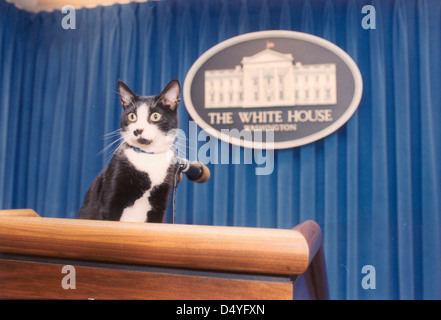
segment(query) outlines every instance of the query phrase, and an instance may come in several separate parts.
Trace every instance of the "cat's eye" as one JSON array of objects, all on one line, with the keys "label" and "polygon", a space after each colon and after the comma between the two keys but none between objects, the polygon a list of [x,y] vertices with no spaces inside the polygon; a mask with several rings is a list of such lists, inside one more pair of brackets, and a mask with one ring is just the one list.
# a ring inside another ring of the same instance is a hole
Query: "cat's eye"
[{"label": "cat's eye", "polygon": [[137,115],[134,113],[129,113],[128,116],[129,121],[134,122],[137,120]]},{"label": "cat's eye", "polygon": [[157,112],[153,112],[155,113],[152,113],[150,117],[151,121],[155,122],[159,121],[162,117],[163,116],[159,113]]}]

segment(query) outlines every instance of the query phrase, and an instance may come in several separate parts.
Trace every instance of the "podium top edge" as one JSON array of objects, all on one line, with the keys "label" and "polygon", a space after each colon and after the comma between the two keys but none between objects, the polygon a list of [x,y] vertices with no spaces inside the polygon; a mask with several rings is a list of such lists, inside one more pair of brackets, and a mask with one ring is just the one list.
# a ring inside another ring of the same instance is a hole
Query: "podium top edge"
[{"label": "podium top edge", "polygon": [[307,221],[292,229],[281,229],[242,227],[187,225],[125,222],[53,218],[41,218],[33,210],[10,213],[0,211],[0,252],[96,261],[140,264],[157,266],[228,271],[290,275],[303,274],[311,263],[311,256],[315,254],[315,248],[321,244],[321,229],[315,222]]}]

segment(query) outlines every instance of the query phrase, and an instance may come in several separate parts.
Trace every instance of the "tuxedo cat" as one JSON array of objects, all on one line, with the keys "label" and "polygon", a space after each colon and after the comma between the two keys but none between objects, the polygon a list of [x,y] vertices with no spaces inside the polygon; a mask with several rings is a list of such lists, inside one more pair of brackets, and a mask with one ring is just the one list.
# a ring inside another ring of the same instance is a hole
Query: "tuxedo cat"
[{"label": "tuxedo cat", "polygon": [[122,81],[117,82],[123,110],[121,116],[121,135],[124,141],[115,152],[108,166],[96,177],[86,195],[84,203],[78,215],[79,219],[110,220],[140,222],[162,222],[164,217],[177,168],[172,162],[174,151],[172,147],[174,141],[170,137],[170,132],[178,127],[177,108],[179,104],[180,86],[178,80],[173,80],[166,87],[159,96],[137,96]]}]

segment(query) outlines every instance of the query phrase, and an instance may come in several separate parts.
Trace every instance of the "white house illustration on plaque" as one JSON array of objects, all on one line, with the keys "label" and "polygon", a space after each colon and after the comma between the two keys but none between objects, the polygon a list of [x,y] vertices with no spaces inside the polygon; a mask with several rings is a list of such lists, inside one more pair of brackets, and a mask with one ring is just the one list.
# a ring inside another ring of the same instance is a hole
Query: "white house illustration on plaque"
[{"label": "white house illustration on plaque", "polygon": [[292,54],[286,54],[275,51],[273,42],[267,42],[267,48],[250,57],[243,57],[241,62],[242,66],[237,65],[234,69],[212,70],[205,71],[205,108],[260,107],[292,106],[301,105],[332,105],[337,103],[336,74],[336,65],[332,63],[326,64],[313,64],[305,65],[295,60]]}]

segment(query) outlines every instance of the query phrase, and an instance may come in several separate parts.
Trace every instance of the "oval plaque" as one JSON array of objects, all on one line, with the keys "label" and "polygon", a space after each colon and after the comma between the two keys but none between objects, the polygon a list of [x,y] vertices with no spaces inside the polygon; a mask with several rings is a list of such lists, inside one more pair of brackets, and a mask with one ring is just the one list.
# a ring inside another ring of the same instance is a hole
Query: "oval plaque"
[{"label": "oval plaque", "polygon": [[199,126],[210,134],[226,142],[245,147],[262,149],[269,148],[280,149],[301,146],[325,137],[334,132],[347,122],[356,110],[360,102],[362,94],[362,78],[358,67],[348,54],[340,48],[327,40],[305,33],[275,30],[250,33],[241,35],[222,42],[205,52],[191,67],[184,82],[184,102],[189,113]]}]

